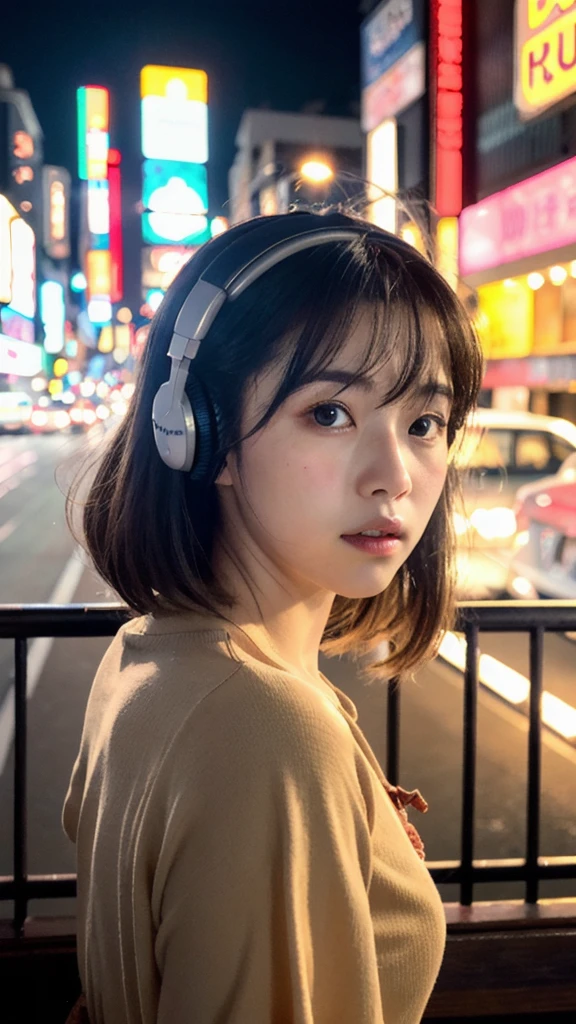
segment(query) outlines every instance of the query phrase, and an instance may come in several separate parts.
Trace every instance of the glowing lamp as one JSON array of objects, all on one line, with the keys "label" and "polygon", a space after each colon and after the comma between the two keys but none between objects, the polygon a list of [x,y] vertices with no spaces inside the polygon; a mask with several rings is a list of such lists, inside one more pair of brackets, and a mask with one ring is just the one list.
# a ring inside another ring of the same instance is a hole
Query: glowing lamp
[{"label": "glowing lamp", "polygon": [[212,237],[214,237],[222,233],[228,229],[229,225],[228,221],[225,217],[217,216],[212,219],[210,223],[210,230]]},{"label": "glowing lamp", "polygon": [[85,290],[87,286],[87,281],[85,275],[81,272],[75,272],[70,281],[70,286],[71,290],[77,293],[81,292]]},{"label": "glowing lamp", "polygon": [[566,269],[559,265],[557,265],[550,268],[549,272],[549,276],[550,280],[553,284],[558,286],[563,284],[566,279],[568,275]]},{"label": "glowing lamp", "polygon": [[68,367],[68,362],[65,358],[60,358],[55,360],[53,370],[55,377],[61,378],[67,373]]},{"label": "glowing lamp", "polygon": [[155,289],[148,292],[146,298],[146,302],[147,304],[153,312],[156,312],[164,298],[164,292],[158,289]]},{"label": "glowing lamp", "polygon": [[332,179],[334,175],[332,168],[323,161],[315,160],[308,160],[300,167],[300,173],[305,180],[314,183],[323,183]]}]

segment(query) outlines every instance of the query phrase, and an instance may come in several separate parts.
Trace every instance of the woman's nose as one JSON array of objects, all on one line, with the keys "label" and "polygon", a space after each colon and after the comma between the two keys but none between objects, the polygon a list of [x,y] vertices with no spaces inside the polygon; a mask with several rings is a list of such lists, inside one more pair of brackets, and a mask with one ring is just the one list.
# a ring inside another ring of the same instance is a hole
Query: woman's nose
[{"label": "woman's nose", "polygon": [[407,453],[400,444],[397,437],[389,435],[384,442],[381,438],[379,445],[374,448],[365,467],[360,473],[360,486],[362,493],[367,496],[380,492],[385,493],[390,500],[396,500],[410,493],[412,489],[412,480],[407,463]]}]

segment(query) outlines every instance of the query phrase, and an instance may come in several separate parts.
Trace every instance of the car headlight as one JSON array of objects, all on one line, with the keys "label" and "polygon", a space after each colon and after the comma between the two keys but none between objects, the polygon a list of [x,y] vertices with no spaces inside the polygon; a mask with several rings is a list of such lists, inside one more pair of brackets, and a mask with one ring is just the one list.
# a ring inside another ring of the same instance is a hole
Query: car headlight
[{"label": "car headlight", "polygon": [[515,514],[511,508],[500,507],[489,509],[478,508],[473,511],[470,517],[471,523],[481,537],[487,541],[507,539],[513,536],[516,532],[517,527]]},{"label": "car headlight", "polygon": [[521,530],[515,534],[513,545],[515,550],[522,547],[526,546],[529,542],[529,530]]},{"label": "car headlight", "polygon": [[453,525],[455,534],[459,537],[464,535],[469,529],[471,524],[465,516],[458,512],[453,512]]}]

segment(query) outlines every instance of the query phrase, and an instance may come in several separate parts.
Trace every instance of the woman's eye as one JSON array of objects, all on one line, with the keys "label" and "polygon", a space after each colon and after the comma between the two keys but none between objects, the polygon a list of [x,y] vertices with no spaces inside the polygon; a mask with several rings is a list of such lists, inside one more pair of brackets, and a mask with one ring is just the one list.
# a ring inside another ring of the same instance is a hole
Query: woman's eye
[{"label": "woman's eye", "polygon": [[428,440],[436,439],[443,435],[447,425],[443,418],[434,416],[422,416],[415,421],[410,428],[409,433],[415,436]]},{"label": "woman's eye", "polygon": [[351,419],[347,411],[343,406],[333,403],[324,403],[312,409],[310,415],[312,415],[316,424],[321,427],[336,427],[340,428],[349,425],[341,420],[338,423],[338,416],[345,417],[351,423]]}]

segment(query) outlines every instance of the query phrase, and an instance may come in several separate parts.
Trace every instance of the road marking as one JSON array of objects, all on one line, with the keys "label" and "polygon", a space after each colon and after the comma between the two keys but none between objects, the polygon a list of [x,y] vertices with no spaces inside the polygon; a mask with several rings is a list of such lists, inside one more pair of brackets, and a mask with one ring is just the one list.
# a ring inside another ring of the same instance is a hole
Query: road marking
[{"label": "road marking", "polygon": [[13,519],[7,521],[0,529],[0,543],[7,539],[14,531],[18,524],[18,519]]},{"label": "road marking", "polygon": [[[511,726],[521,731],[524,735],[528,735],[529,723],[528,718],[517,707],[501,700],[489,689],[482,687],[479,696],[489,707],[492,713]],[[576,766],[576,749],[567,743],[552,731],[542,730],[542,744],[560,757]],[[438,657],[429,667],[433,668],[447,683],[455,688],[460,695],[462,694],[462,674],[441,657]]]},{"label": "road marking", "polygon": [[[509,703],[513,705],[526,705],[529,698],[531,685],[530,679],[493,657],[479,652],[478,677],[480,683],[492,690]],[[576,709],[543,688],[541,704],[541,721],[565,740],[576,740]],[[446,632],[439,649],[439,656],[463,673],[466,660],[466,642],[464,637],[451,632]]]},{"label": "road marking", "polygon": [[30,450],[22,453],[3,463],[0,473],[0,482],[5,482],[11,477],[22,471],[26,467],[37,461],[38,461],[38,454]]},{"label": "road marking", "polygon": [[[70,603],[87,565],[82,559],[83,553],[77,548],[68,561],[47,603],[57,605]],[[27,663],[28,668],[27,681],[27,696],[28,700],[32,697],[54,642],[53,637],[41,637],[33,640],[29,647]],[[12,685],[5,697],[0,712],[0,775],[3,773],[14,734],[14,694]]]}]

